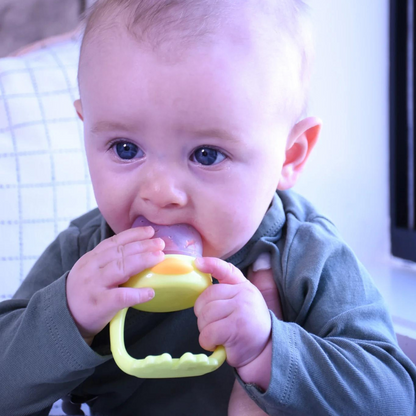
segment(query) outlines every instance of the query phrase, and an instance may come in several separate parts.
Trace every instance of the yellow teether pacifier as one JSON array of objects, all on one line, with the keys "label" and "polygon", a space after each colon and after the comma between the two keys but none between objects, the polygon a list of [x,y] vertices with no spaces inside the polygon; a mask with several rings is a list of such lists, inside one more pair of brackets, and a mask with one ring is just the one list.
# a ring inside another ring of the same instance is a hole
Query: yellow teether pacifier
[{"label": "yellow teether pacifier", "polygon": [[[211,276],[197,270],[194,264],[195,256],[199,255],[198,251],[201,246],[201,238],[194,228],[185,224],[162,226],[151,223],[143,217],[139,217],[132,226],[139,226],[152,225],[155,230],[155,236],[164,239],[165,243],[164,253],[188,253],[186,254],[166,254],[164,260],[152,268],[146,270],[132,277],[124,286],[137,288],[150,287],[154,289],[155,295],[153,299],[146,303],[135,305],[133,308],[148,312],[173,312],[193,307],[197,298],[212,282]],[[125,373],[142,378],[170,378],[199,376],[213,371],[220,367],[226,359],[225,348],[219,345],[211,355],[186,353],[179,358],[173,358],[167,353],[157,356],[150,355],[143,359],[136,359],[130,356],[126,350],[124,342],[124,325],[128,307],[117,313],[110,323],[110,336],[111,350],[116,363]]]}]

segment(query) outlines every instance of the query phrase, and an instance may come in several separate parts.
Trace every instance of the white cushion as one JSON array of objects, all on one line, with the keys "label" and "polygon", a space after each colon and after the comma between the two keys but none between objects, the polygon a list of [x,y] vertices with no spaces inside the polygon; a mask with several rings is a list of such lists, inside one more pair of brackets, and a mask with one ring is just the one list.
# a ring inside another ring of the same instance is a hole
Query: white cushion
[{"label": "white cushion", "polygon": [[38,257],[59,232],[67,227],[70,220],[94,208],[96,204],[91,186],[83,145],[82,123],[77,118],[72,102],[78,98],[77,69],[79,50],[79,36],[68,35],[30,48],[19,55],[0,59],[0,301],[11,297]]}]

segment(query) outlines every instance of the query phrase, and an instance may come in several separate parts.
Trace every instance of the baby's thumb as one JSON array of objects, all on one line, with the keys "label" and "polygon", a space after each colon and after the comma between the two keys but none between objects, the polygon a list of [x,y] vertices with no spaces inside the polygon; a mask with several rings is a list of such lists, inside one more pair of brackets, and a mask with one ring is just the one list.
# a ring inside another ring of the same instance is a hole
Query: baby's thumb
[{"label": "baby's thumb", "polygon": [[198,269],[199,270],[204,273],[209,273],[221,283],[228,284],[237,284],[242,283],[246,281],[245,277],[239,269],[232,264],[218,258],[212,257],[207,257],[203,258],[198,258],[195,260],[195,264]]}]

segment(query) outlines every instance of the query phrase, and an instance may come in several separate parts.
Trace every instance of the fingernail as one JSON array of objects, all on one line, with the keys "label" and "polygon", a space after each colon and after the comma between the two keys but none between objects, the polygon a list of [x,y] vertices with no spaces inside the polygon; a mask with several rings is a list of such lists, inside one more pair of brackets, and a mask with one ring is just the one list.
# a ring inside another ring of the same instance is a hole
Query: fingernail
[{"label": "fingernail", "polygon": [[161,250],[162,250],[164,249],[166,244],[164,240],[161,238],[157,238],[158,241],[159,239],[159,244],[161,244]]},{"label": "fingernail", "polygon": [[149,300],[153,299],[155,295],[155,293],[154,289],[149,288],[148,290],[147,288],[147,296]]}]

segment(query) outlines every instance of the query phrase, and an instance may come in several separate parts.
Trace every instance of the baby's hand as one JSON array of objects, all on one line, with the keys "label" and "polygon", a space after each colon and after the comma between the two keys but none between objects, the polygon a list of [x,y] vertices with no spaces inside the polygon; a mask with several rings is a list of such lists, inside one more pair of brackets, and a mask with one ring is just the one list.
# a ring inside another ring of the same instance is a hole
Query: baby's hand
[{"label": "baby's hand", "polygon": [[231,264],[216,258],[200,258],[196,260],[196,265],[200,271],[212,274],[221,284],[209,286],[200,296],[195,303],[194,310],[198,320],[198,326],[200,333],[199,342],[203,348],[210,351],[214,350],[216,346],[221,345],[225,347],[227,355],[227,362],[238,370],[254,361],[265,349],[269,343],[271,332],[271,318],[265,301],[259,290],[245,278],[241,271]]},{"label": "baby's hand", "polygon": [[103,241],[92,250],[80,258],[73,267],[68,276],[66,285],[68,307],[81,334],[87,343],[91,344],[93,337],[105,327],[119,310],[149,301],[154,295],[154,290],[147,288],[136,289],[138,288],[118,287],[131,277],[147,268],[152,267],[164,259],[163,251],[164,243],[160,238],[150,239],[154,234],[153,227],[137,227],[122,232],[110,238]]}]

